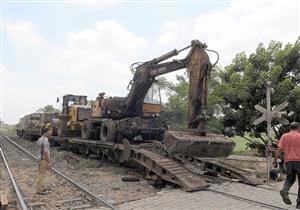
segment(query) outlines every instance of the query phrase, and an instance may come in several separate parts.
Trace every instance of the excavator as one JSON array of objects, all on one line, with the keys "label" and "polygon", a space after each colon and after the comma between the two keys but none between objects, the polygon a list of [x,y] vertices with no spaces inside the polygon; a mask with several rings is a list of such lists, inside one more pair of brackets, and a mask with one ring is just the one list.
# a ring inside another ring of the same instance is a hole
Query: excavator
[{"label": "excavator", "polygon": [[[233,151],[235,144],[223,135],[208,133],[204,127],[208,119],[207,112],[208,80],[212,69],[217,62],[212,65],[207,52],[207,45],[197,40],[193,40],[190,45],[180,50],[174,50],[154,59],[141,63],[136,63],[131,66],[133,77],[129,84],[129,94],[125,97],[106,97],[102,91],[91,106],[91,116],[81,124],[81,138],[64,138],[60,141],[62,146],[68,150],[87,155],[95,155],[102,159],[106,158],[112,161],[128,165],[132,163],[145,169],[146,177],[158,183],[166,181],[178,185],[188,192],[207,188],[210,182],[221,181],[223,177],[236,180],[253,185],[257,185],[261,183],[245,171],[229,165],[216,158],[229,156]],[[188,102],[188,127],[186,131],[171,131],[168,126],[160,117],[160,97],[155,97],[158,90],[156,80],[158,76],[186,68],[190,79]],[[171,58],[188,49],[190,49],[185,58],[171,60]]]},{"label": "excavator", "polygon": [[[197,40],[193,40],[190,45],[180,50],[173,50],[161,56],[145,62],[132,64],[131,69],[134,74],[129,84],[129,94],[125,97],[107,97],[102,91],[94,102],[91,107],[87,105],[87,96],[66,94],[63,98],[63,108],[58,117],[52,118],[50,128],[55,141],[67,150],[86,155],[94,155],[104,160],[104,158],[129,166],[133,163],[145,172],[146,177],[158,183],[169,182],[177,185],[186,191],[192,191],[206,189],[210,182],[218,182],[222,180],[234,179],[252,185],[257,185],[261,182],[245,171],[229,165],[216,158],[229,156],[233,151],[235,144],[223,135],[208,133],[204,127],[208,119],[207,112],[208,81],[211,71],[216,63],[212,65],[206,51],[210,51],[205,44]],[[188,118],[187,131],[176,131],[170,130],[167,124],[161,119],[160,114],[161,107],[160,92],[156,82],[158,76],[186,68],[189,75]],[[171,58],[186,50],[190,50],[185,58],[171,60]]]},{"label": "excavator", "polygon": [[[162,142],[168,151],[175,154],[178,153],[208,157],[227,156],[233,151],[234,144],[222,135],[208,134],[205,129],[205,124],[208,118],[207,113],[207,83],[213,66],[206,51],[207,45],[197,40],[193,40],[190,45],[180,50],[173,50],[161,56],[146,62],[140,63],[136,63],[131,66],[131,70],[134,72],[133,79],[129,82],[130,91],[126,97],[105,97],[105,93],[101,93],[93,103],[91,113],[91,118],[83,123],[81,127],[81,137],[85,139],[99,139],[103,142],[107,142],[122,143],[124,138],[131,144],[154,140]],[[156,77],[185,68],[187,68],[190,82],[189,91],[188,128],[187,132],[169,131],[167,125],[160,117],[160,100],[154,100],[154,93],[158,92],[156,86]],[[169,61],[165,61],[188,49],[190,50],[185,58]],[[138,137],[142,137],[142,140]]]}]

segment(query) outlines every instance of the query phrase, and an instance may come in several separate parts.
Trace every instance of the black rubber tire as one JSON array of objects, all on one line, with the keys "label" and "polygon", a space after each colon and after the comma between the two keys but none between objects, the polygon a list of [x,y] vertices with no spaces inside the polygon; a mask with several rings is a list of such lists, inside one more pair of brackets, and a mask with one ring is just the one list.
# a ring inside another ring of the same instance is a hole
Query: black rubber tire
[{"label": "black rubber tire", "polygon": [[63,137],[63,130],[61,121],[59,120],[57,123],[57,134],[59,137]]},{"label": "black rubber tire", "polygon": [[94,132],[92,132],[92,123],[89,121],[85,121],[82,123],[81,130],[81,138],[88,139],[93,139],[94,135]]},{"label": "black rubber tire", "polygon": [[102,123],[100,133],[100,140],[107,142],[114,142],[116,138],[116,125],[114,121],[110,119],[108,120],[106,120]]},{"label": "black rubber tire", "polygon": [[67,120],[65,119],[59,119],[59,121],[57,123],[57,128],[58,126],[57,133],[59,137],[63,137],[70,136],[70,135],[67,125]]}]

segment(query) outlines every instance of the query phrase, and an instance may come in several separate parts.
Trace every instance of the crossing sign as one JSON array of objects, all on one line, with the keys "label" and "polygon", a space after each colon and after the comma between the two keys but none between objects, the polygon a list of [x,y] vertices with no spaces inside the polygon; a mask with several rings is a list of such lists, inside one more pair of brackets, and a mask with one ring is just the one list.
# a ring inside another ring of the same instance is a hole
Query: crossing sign
[{"label": "crossing sign", "polygon": [[266,121],[267,123],[267,142],[266,146],[267,162],[267,179],[268,183],[270,181],[271,161],[271,154],[268,150],[268,149],[271,144],[271,132],[272,128],[271,127],[271,123],[272,119],[276,118],[278,121],[284,124],[289,124],[289,121],[281,116],[287,113],[280,110],[284,109],[287,105],[288,107],[288,102],[286,101],[276,107],[272,110],[271,105],[271,100],[270,96],[272,91],[271,85],[271,81],[267,81],[266,84],[266,96],[267,108],[265,108],[259,105],[255,105],[255,109],[261,112],[263,115],[255,120],[254,120],[253,124],[256,125],[260,124],[261,122]]},{"label": "crossing sign", "polygon": [[[284,124],[288,124],[289,123],[288,120],[282,118],[282,115],[286,115],[288,113],[285,111],[280,111],[283,109],[288,106],[288,102],[286,101],[276,107],[272,110],[271,109],[269,114],[270,120],[274,118],[275,118],[279,119],[277,120]],[[253,122],[254,125],[257,125],[264,121],[267,121],[268,111],[267,109],[259,105],[255,105],[255,109],[263,113],[263,115],[255,120]]]}]

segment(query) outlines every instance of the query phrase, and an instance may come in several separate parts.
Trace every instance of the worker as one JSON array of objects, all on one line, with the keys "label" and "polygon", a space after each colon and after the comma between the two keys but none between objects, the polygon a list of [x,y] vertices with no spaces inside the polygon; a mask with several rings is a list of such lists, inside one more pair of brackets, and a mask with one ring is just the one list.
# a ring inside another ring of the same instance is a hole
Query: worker
[{"label": "worker", "polygon": [[277,167],[277,159],[283,151],[284,155],[286,174],[287,176],[282,189],[280,192],[280,194],[282,198],[284,203],[291,205],[292,203],[289,197],[288,193],[295,181],[297,175],[299,187],[298,188],[298,194],[296,208],[300,210],[300,124],[297,122],[291,122],[289,128],[290,126],[290,132],[283,134],[281,138],[280,137],[279,147],[275,154],[273,165],[275,167]]},{"label": "worker", "polygon": [[47,128],[43,128],[42,131],[42,136],[38,139],[37,143],[38,149],[37,158],[38,156],[38,174],[37,187],[36,194],[42,195],[46,195],[47,193],[45,189],[44,188],[44,181],[46,174],[46,170],[51,168],[52,165],[50,159],[50,144],[49,146],[48,138],[50,134],[50,130]]}]

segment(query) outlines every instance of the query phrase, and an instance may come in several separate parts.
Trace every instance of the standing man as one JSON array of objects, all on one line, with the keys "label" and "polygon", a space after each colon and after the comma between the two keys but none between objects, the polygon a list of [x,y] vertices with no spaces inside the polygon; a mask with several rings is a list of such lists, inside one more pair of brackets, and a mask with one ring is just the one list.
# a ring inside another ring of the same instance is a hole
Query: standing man
[{"label": "standing man", "polygon": [[50,146],[48,140],[48,138],[50,134],[49,129],[45,128],[43,128],[42,131],[42,136],[38,139],[37,143],[38,149],[37,158],[38,156],[38,170],[39,176],[38,174],[37,189],[36,194],[42,195],[46,195],[47,194],[44,189],[44,181],[46,174],[46,170],[51,168],[50,155]]},{"label": "standing man", "polygon": [[292,203],[288,195],[288,193],[295,181],[297,176],[299,185],[298,190],[297,204],[295,208],[300,209],[300,124],[297,122],[292,122],[290,125],[290,132],[287,133],[283,135],[282,136],[279,143],[279,147],[275,155],[273,163],[274,167],[277,167],[277,159],[283,151],[284,154],[285,166],[287,177],[282,189],[280,192],[280,194],[282,198],[284,203],[291,205]]}]

